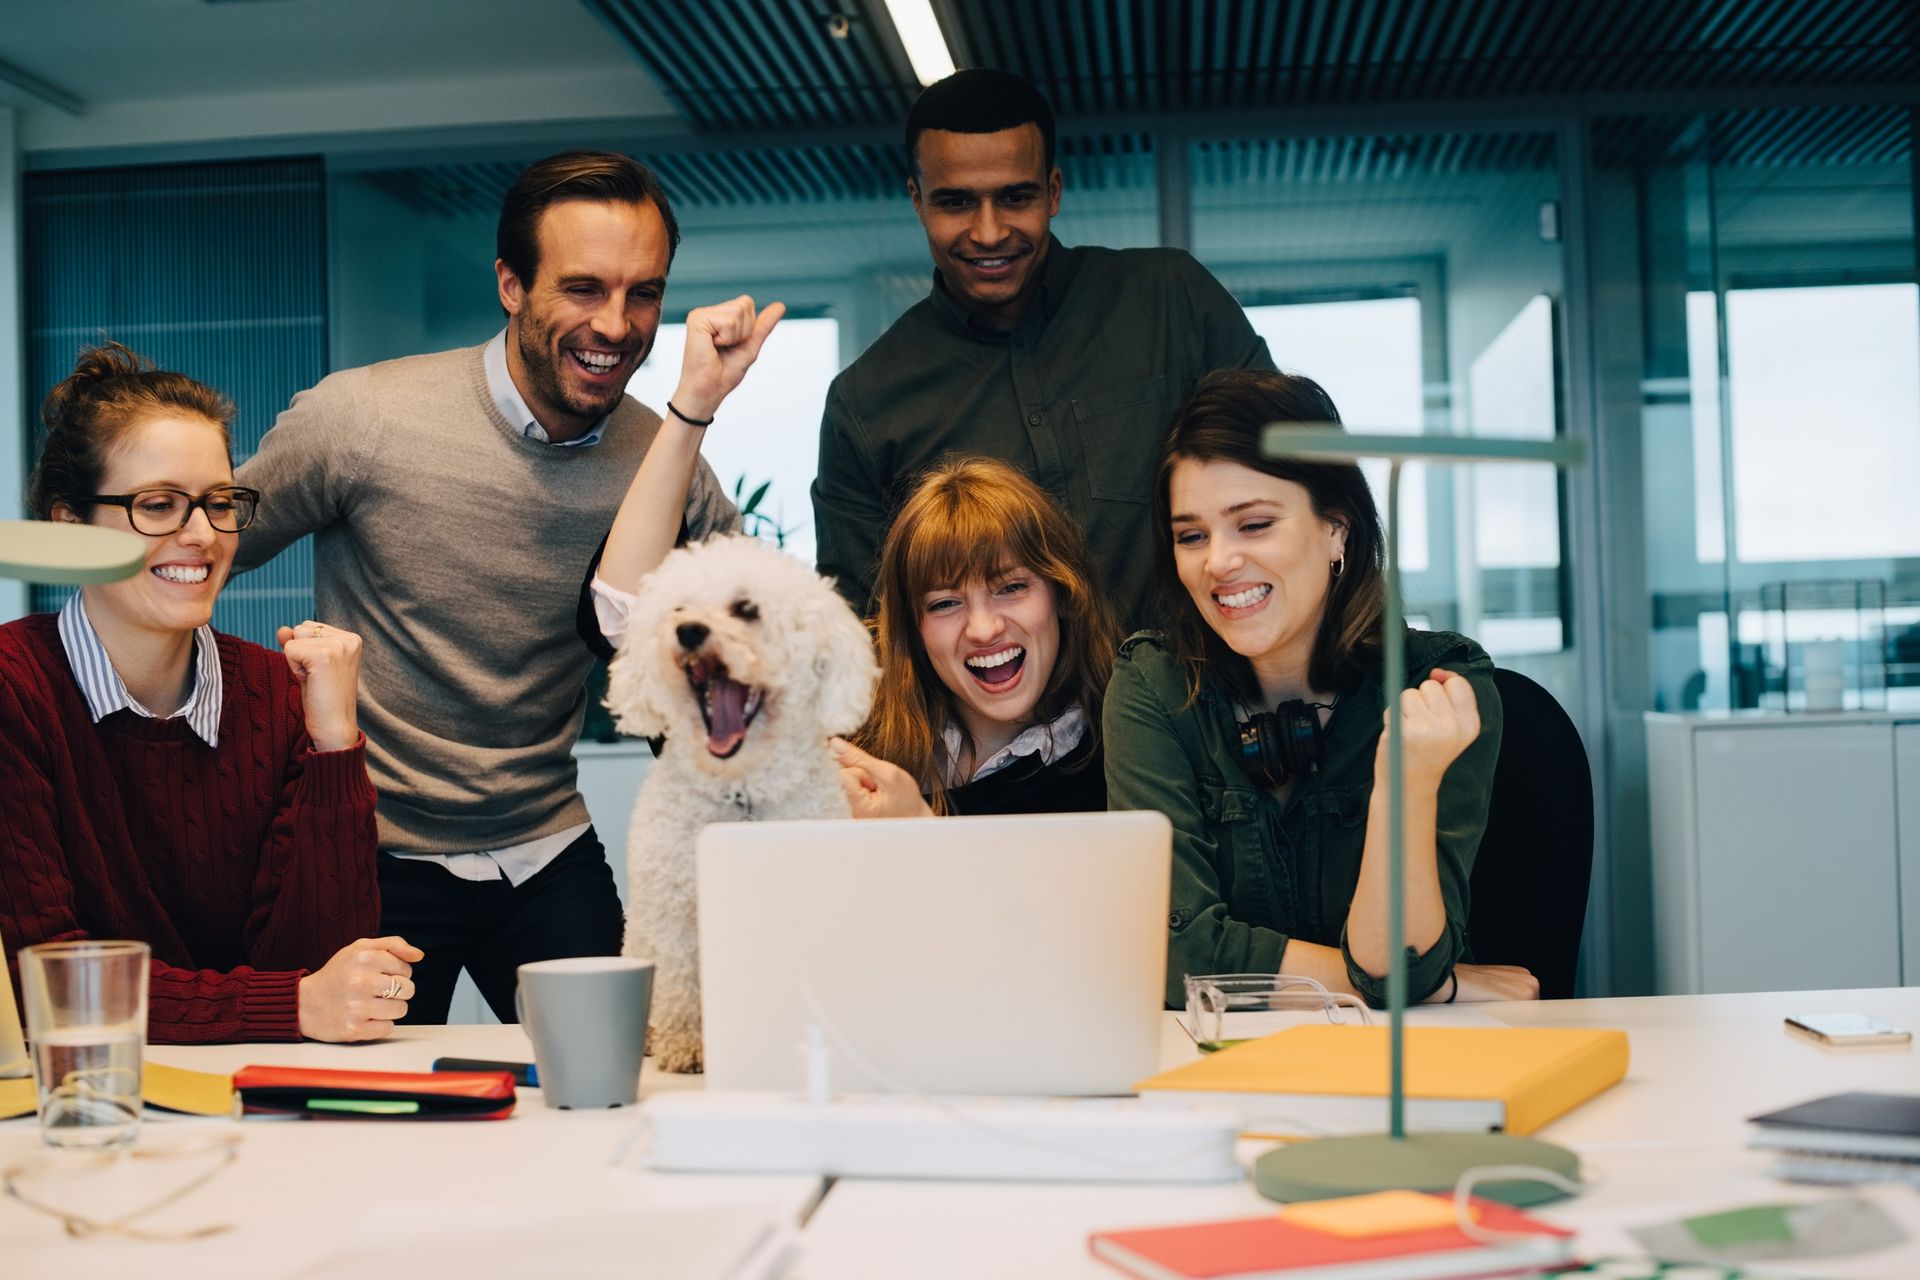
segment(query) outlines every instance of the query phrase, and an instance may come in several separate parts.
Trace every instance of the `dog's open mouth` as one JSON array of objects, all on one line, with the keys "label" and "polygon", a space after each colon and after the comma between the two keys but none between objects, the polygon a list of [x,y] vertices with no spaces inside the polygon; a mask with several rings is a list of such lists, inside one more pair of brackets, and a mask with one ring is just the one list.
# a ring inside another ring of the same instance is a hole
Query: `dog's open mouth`
[{"label": "dog's open mouth", "polygon": [[696,655],[685,661],[684,670],[699,705],[708,731],[707,748],[712,756],[723,759],[731,757],[739,750],[751,725],[763,705],[763,690],[731,679],[725,665],[703,655]]}]

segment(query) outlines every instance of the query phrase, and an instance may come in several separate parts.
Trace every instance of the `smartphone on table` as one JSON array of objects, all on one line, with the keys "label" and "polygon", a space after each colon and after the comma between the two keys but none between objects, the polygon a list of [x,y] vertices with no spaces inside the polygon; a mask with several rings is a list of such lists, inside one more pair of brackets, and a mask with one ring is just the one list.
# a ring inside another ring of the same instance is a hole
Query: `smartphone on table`
[{"label": "smartphone on table", "polygon": [[1791,1015],[1785,1020],[1788,1029],[1826,1045],[1836,1047],[1903,1044],[1910,1043],[1912,1037],[1909,1031],[1866,1014],[1847,1012]]}]

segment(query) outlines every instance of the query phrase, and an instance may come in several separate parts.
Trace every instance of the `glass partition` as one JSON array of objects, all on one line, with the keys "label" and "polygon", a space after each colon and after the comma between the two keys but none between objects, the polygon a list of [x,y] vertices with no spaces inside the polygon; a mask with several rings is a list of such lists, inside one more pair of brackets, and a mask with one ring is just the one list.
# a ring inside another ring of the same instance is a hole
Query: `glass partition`
[{"label": "glass partition", "polygon": [[[1200,141],[1191,148],[1193,245],[1197,256],[1241,299],[1280,367],[1321,381],[1354,430],[1550,437],[1561,429],[1561,185],[1556,134],[1528,131]],[[1409,614],[1434,626],[1475,635],[1502,663],[1526,668],[1572,707],[1577,705],[1568,614],[1562,481],[1548,469],[1489,466],[1429,469],[1413,464],[1402,479],[1402,546]],[[1368,468],[1381,490],[1385,467]]]},{"label": "glass partition", "polygon": [[[1821,108],[1602,121],[1594,136],[1602,180],[1630,181],[1638,197],[1643,334],[1642,431],[1647,571],[1653,602],[1651,669],[1655,707],[1687,711],[1779,705],[1805,675],[1797,666],[1803,642],[1841,641],[1848,653],[1847,689],[1878,681],[1883,662],[1891,707],[1920,707],[1920,507],[1911,499],[1912,477],[1920,473],[1920,288],[1916,288],[1910,116],[1898,108]],[[1885,592],[1885,637],[1844,609],[1799,611],[1789,623],[1791,645],[1767,647],[1767,591],[1865,582]]]}]

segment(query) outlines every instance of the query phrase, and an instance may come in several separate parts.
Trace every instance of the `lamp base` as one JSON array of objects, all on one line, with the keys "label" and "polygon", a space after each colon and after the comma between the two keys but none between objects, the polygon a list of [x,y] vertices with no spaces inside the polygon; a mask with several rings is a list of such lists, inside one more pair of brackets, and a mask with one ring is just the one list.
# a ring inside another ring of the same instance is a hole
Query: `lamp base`
[{"label": "lamp base", "polygon": [[[1528,1166],[1546,1169],[1570,1180],[1579,1181],[1579,1156],[1565,1148],[1521,1136],[1498,1133],[1415,1133],[1399,1139],[1384,1134],[1322,1138],[1284,1146],[1257,1158],[1252,1176],[1258,1192],[1270,1199],[1283,1202],[1324,1199],[1394,1189],[1450,1193],[1467,1170],[1490,1166]],[[1525,1208],[1563,1198],[1568,1193],[1549,1183],[1515,1179],[1476,1183],[1474,1195]]]}]

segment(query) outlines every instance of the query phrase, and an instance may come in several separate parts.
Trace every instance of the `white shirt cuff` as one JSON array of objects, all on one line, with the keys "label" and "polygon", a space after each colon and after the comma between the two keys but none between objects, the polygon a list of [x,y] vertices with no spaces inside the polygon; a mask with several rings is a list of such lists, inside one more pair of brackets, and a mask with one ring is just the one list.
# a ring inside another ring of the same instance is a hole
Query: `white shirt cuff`
[{"label": "white shirt cuff", "polygon": [[635,594],[611,585],[597,575],[591,581],[590,586],[597,622],[602,635],[609,645],[616,649],[620,647],[628,629],[629,617],[637,601]]}]

